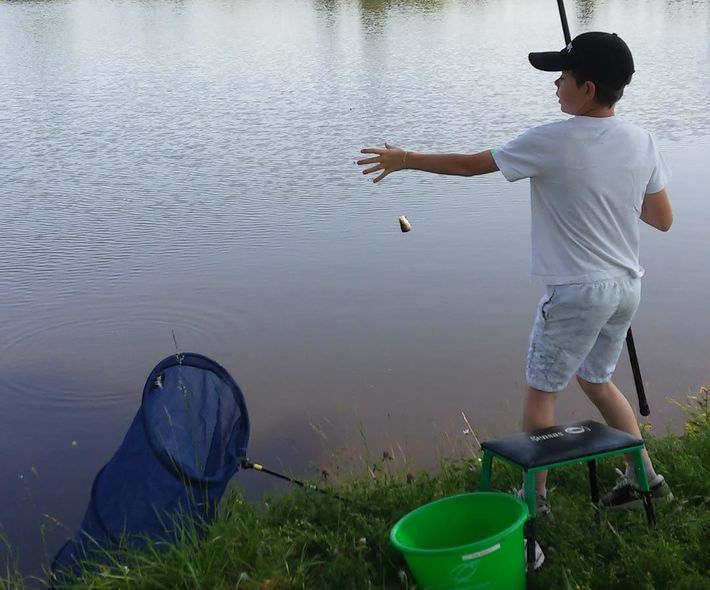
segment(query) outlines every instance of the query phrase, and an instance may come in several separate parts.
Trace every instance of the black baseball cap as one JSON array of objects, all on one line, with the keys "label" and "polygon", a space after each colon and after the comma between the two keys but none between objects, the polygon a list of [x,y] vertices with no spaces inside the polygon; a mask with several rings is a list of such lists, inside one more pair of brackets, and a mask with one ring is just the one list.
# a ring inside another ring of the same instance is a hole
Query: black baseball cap
[{"label": "black baseball cap", "polygon": [[631,76],[635,70],[631,51],[625,42],[615,33],[595,32],[589,32],[578,35],[561,51],[530,53],[529,60],[533,67],[545,71],[552,71],[575,70],[590,76],[591,81],[608,84],[614,88],[620,89],[630,81]]}]

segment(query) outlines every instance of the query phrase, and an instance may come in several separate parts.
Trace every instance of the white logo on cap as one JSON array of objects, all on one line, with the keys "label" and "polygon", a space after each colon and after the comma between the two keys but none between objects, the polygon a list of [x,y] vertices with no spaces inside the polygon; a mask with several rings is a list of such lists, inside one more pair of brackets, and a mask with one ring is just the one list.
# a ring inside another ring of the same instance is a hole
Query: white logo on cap
[{"label": "white logo on cap", "polygon": [[569,54],[572,51],[573,47],[572,42],[571,42],[566,46],[566,50]]}]

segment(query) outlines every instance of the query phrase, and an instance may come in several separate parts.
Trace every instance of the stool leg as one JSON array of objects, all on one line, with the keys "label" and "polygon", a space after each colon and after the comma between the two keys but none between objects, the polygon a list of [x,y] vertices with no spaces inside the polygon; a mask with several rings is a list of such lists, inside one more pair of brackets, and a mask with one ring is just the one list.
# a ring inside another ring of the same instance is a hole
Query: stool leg
[{"label": "stool leg", "polygon": [[642,454],[640,448],[632,453],[637,482],[643,494],[643,503],[649,526],[655,525],[655,516],[650,488],[643,464]]},{"label": "stool leg", "polygon": [[644,492],[643,497],[644,506],[649,526],[653,526],[656,522],[653,504],[652,501],[652,497],[650,492]]},{"label": "stool leg", "polygon": [[535,484],[536,482],[536,472],[524,470],[524,487],[525,501],[529,510],[530,519],[535,519],[537,515],[536,511],[537,507],[537,496]]},{"label": "stool leg", "polygon": [[492,465],[492,461],[493,457],[491,454],[484,450],[482,463],[480,483],[479,487],[480,491],[486,491],[490,488],[490,484]]},{"label": "stool leg", "polygon": [[528,507],[529,513],[529,519],[526,525],[525,532],[527,545],[526,550],[526,557],[528,577],[528,588],[533,584],[532,574],[534,572],[535,556],[536,534],[536,520],[537,496],[535,487],[536,477],[536,472],[524,470],[524,487],[525,501]]},{"label": "stool leg", "polygon": [[597,472],[597,467],[596,460],[593,459],[587,462],[588,466],[590,487],[591,496],[595,512],[595,517],[599,522],[600,516],[600,506],[599,508],[600,499]]},{"label": "stool leg", "polygon": [[531,518],[525,525],[525,540],[527,544],[525,555],[525,567],[527,574],[526,578],[528,590],[532,590],[535,585],[535,519]]}]

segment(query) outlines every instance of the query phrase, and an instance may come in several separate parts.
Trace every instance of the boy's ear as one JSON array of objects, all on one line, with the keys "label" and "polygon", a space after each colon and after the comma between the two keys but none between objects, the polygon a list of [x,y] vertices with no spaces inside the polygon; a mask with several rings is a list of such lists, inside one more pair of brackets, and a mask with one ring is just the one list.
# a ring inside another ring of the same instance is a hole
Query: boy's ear
[{"label": "boy's ear", "polygon": [[596,94],[596,86],[594,82],[590,81],[585,81],[585,94],[589,96],[591,98],[595,98]]}]

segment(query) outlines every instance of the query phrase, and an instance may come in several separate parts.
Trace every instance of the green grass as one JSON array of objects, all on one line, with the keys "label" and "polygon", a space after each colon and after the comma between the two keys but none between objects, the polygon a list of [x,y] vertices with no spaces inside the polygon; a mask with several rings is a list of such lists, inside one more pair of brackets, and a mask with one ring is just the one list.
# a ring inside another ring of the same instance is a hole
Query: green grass
[{"label": "green grass", "polygon": [[[185,525],[175,545],[152,545],[140,553],[116,551],[109,556],[111,565],[87,570],[81,578],[63,588],[147,589],[170,588],[230,590],[323,589],[411,589],[416,587],[401,556],[389,544],[388,535],[393,524],[407,512],[433,499],[477,489],[480,469],[478,458],[445,461],[436,474],[410,473],[386,457],[367,468],[364,474],[332,488],[344,501],[299,488],[254,506],[235,493],[224,499],[219,518],[203,531]],[[649,529],[643,511],[605,511],[600,522],[595,522],[589,499],[586,468],[579,465],[555,470],[550,494],[555,522],[541,522],[539,537],[548,559],[538,574],[539,589],[697,589],[710,587],[707,559],[710,541],[710,418],[706,388],[689,402],[685,435],[657,437],[648,432],[648,444],[659,472],[664,473],[677,498],[675,502],[657,508],[658,526]],[[506,491],[519,484],[520,473],[496,461],[492,488]],[[0,588],[29,588],[32,584],[16,575],[0,580]],[[613,484],[615,462],[605,459],[600,466],[602,481]]]}]

